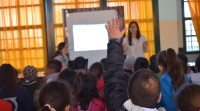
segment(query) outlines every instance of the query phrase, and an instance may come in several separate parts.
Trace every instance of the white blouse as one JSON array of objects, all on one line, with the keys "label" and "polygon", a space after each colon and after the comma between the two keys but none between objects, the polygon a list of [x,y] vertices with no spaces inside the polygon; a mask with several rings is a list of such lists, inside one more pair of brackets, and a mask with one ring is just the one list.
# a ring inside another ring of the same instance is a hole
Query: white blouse
[{"label": "white blouse", "polygon": [[135,58],[140,57],[145,57],[144,53],[148,51],[148,47],[147,46],[144,50],[143,44],[145,44],[143,43],[147,41],[145,37],[146,36],[141,35],[139,39],[139,40],[136,38],[132,38],[132,46],[130,46],[128,41],[128,37],[126,37],[123,39],[123,43],[126,47],[124,48],[126,48],[126,52],[124,52],[124,55],[126,55],[126,58],[130,56],[134,56]]},{"label": "white blouse", "polygon": [[[55,59],[59,61],[65,66],[65,68],[68,68],[68,62],[69,60],[68,60],[68,56],[65,54],[62,53],[57,55],[54,59]],[[62,54],[62,55],[61,55]]]}]

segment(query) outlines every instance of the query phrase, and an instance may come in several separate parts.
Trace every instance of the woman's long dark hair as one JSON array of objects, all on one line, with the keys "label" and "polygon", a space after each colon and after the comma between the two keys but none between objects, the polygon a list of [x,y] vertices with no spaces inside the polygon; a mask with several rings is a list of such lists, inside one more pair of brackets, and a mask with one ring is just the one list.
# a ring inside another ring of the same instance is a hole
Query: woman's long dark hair
[{"label": "woman's long dark hair", "polygon": [[59,42],[58,49],[53,55],[54,56],[51,56],[50,60],[54,59],[54,58],[60,54],[61,56],[61,52],[60,51],[65,47],[66,43],[65,42],[61,42],[60,44]]},{"label": "woman's long dark hair", "polygon": [[139,41],[140,35],[140,31],[138,23],[135,21],[131,21],[133,22],[130,22],[128,29],[128,41],[130,46],[132,46],[132,35],[130,31],[130,28],[132,24],[135,24],[136,25],[138,30],[137,29],[136,37]]},{"label": "woman's long dark hair", "polygon": [[158,65],[160,65],[165,69],[163,70],[167,71],[172,79],[172,84],[175,90],[177,90],[185,83],[184,76],[184,72],[181,60],[178,58],[175,52],[172,48],[168,48],[170,49],[167,49],[167,51],[163,51],[158,54],[157,59]]},{"label": "woman's long dark hair", "polygon": [[0,71],[0,85],[5,85],[6,90],[9,92],[11,92],[11,93],[16,91],[18,82],[18,77],[17,77],[18,75],[16,70],[12,65],[8,64],[3,64],[2,66],[1,64]]},{"label": "woman's long dark hair", "polygon": [[[88,72],[84,73],[84,74],[81,72],[79,72],[76,77],[74,84],[74,93],[76,97],[78,102],[80,103],[81,110],[87,110],[89,107],[90,102],[95,98],[100,100],[103,101],[105,100],[99,96],[98,91],[96,87],[96,82],[97,84],[95,76],[92,73]],[[104,108],[101,109],[104,110],[106,108],[105,105]]]}]

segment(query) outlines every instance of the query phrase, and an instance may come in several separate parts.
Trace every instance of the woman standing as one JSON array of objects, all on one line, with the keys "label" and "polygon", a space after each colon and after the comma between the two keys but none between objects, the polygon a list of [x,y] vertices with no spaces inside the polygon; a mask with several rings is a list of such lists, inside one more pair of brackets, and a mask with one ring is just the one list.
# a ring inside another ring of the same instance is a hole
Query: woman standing
[{"label": "woman standing", "polygon": [[67,53],[68,55],[68,47],[66,43],[65,42],[61,42],[60,44],[59,42],[58,49],[53,55],[50,59],[52,60],[53,59],[59,60],[62,64],[62,66],[63,64],[65,68],[68,68],[68,58]]},{"label": "woman standing", "polygon": [[125,37],[123,40],[123,46],[124,54],[128,56],[125,57],[134,56],[135,58],[140,57],[145,57],[144,53],[148,51],[148,44],[146,40],[145,36],[141,35],[140,32],[139,27],[137,23],[138,22],[133,21],[129,24],[128,33],[128,37]]}]

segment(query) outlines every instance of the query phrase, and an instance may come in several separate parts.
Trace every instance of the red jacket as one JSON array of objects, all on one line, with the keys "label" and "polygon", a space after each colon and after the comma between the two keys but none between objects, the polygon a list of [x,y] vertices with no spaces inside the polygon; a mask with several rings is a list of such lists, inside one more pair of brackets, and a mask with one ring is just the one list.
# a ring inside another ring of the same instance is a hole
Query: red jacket
[{"label": "red jacket", "polygon": [[100,93],[104,92],[104,79],[101,77],[97,82],[97,86],[98,92],[102,92]]}]

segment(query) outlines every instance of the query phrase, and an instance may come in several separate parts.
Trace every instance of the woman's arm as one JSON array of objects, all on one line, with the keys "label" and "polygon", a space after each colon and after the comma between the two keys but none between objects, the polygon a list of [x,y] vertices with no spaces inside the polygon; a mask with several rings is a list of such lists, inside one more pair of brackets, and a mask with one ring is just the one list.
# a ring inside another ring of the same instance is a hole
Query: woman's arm
[{"label": "woman's arm", "polygon": [[144,37],[143,46],[143,51],[146,52],[148,51],[148,43],[146,39],[146,37],[142,36]]},{"label": "woman's arm", "polygon": [[126,37],[124,37],[122,45],[123,47],[124,56],[125,55],[127,54],[127,41]]}]

